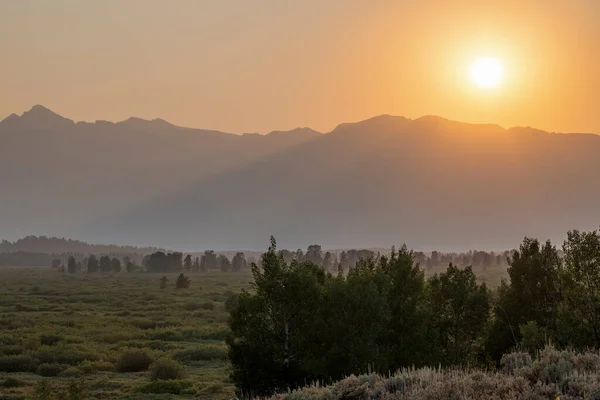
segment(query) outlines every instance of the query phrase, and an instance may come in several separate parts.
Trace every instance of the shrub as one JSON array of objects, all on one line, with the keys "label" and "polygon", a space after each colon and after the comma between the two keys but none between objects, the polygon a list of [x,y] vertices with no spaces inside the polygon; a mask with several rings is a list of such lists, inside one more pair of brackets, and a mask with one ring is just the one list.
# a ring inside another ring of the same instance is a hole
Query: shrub
[{"label": "shrub", "polygon": [[209,301],[201,304],[200,307],[205,310],[214,310],[215,306],[214,302],[213,301]]},{"label": "shrub", "polygon": [[22,387],[28,385],[24,382],[15,378],[9,377],[8,377],[1,383],[0,384],[1,387],[8,388],[13,388]]},{"label": "shrub", "polygon": [[40,380],[36,385],[31,398],[33,400],[46,400],[51,399],[52,393],[53,395],[53,391],[52,389],[48,383],[47,380]]},{"label": "shrub", "polygon": [[64,339],[60,336],[55,334],[45,334],[47,335],[42,335],[40,338],[40,343],[41,345],[52,346]]},{"label": "shrub", "polygon": [[116,369],[120,372],[137,372],[144,371],[148,369],[152,363],[152,359],[145,351],[138,349],[130,349],[122,353],[116,365]]},{"label": "shrub", "polygon": [[151,365],[150,372],[150,377],[152,381],[159,380],[172,380],[181,379],[185,377],[185,371],[183,365],[178,362],[174,360],[165,358],[158,361]]},{"label": "shrub", "polygon": [[8,345],[0,348],[0,353],[6,355],[17,355],[22,354],[25,350],[25,348],[21,345]]},{"label": "shrub", "polygon": [[88,361],[86,360],[79,365],[79,368],[86,374],[92,374],[98,371],[110,371],[112,372],[116,370],[115,366],[111,363],[107,361]]},{"label": "shrub", "polygon": [[139,319],[133,321],[133,325],[139,328],[145,330],[150,329],[154,329],[157,327],[157,323],[158,322],[147,319]]},{"label": "shrub", "polygon": [[73,367],[67,367],[67,368],[60,372],[58,376],[63,377],[69,377],[73,378],[80,377],[85,374],[84,373],[81,368]]},{"label": "shrub", "polygon": [[42,346],[31,356],[40,362],[38,363],[51,363],[72,365],[76,365],[86,360],[94,361],[98,359],[97,355],[87,352],[64,346]]},{"label": "shrub", "polygon": [[0,372],[4,372],[8,373],[15,372],[36,372],[36,366],[34,361],[31,357],[24,355],[10,355],[6,356],[0,357]]},{"label": "shrub", "polygon": [[178,360],[184,363],[187,363],[191,361],[206,361],[215,359],[222,360],[226,360],[228,356],[227,350],[224,346],[212,345],[202,345],[197,347],[189,348],[177,351],[173,355],[174,359]]},{"label": "shrub", "polygon": [[154,381],[137,389],[137,392],[141,393],[158,394],[172,394],[176,395],[187,394],[191,394],[192,383],[188,381],[174,380],[160,380],[158,381]]},{"label": "shrub", "polygon": [[74,380],[75,381],[71,381],[68,387],[67,395],[67,399],[70,400],[82,400],[85,398],[84,389],[82,383]]},{"label": "shrub", "polygon": [[189,278],[187,277],[182,273],[178,276],[175,285],[177,289],[182,289],[189,288],[191,282]]},{"label": "shrub", "polygon": [[65,370],[68,366],[61,364],[54,364],[42,363],[44,364],[40,364],[37,368],[36,373],[37,374],[44,377],[54,377],[58,376],[61,372]]}]

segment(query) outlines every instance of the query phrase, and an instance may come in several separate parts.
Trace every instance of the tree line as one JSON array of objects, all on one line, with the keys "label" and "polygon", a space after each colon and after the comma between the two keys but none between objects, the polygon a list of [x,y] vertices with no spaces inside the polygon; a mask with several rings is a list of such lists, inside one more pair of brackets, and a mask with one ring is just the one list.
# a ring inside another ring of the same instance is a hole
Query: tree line
[{"label": "tree line", "polygon": [[[72,272],[85,271],[91,273],[121,272],[121,266],[129,272],[140,271],[159,273],[202,272],[213,270],[220,270],[224,272],[235,272],[247,269],[250,262],[246,258],[243,252],[237,252],[230,260],[225,254],[218,254],[212,250],[206,250],[201,256],[185,255],[180,252],[167,252],[160,250],[143,256],[137,253],[112,253],[100,255],[94,254],[86,257],[82,254],[60,254],[56,255],[42,254],[0,253],[0,265],[13,266],[51,265],[55,270]],[[377,263],[383,254],[368,249],[351,249],[338,252],[330,251],[323,251],[321,245],[309,245],[306,251],[301,250],[291,251],[286,249],[278,251],[278,255],[287,263],[296,262],[309,262],[322,268],[326,271],[335,273],[340,268],[347,270],[353,268],[362,260],[374,259]],[[482,267],[506,265],[506,261],[515,250],[496,253],[476,250],[462,253],[444,253],[436,251],[427,254],[423,252],[412,252],[414,260],[427,270],[437,269],[442,265],[449,265]],[[389,257],[389,252],[384,255]]]},{"label": "tree line", "polygon": [[107,245],[90,244],[86,242],[78,240],[54,237],[30,235],[12,242],[5,240],[0,241],[0,253],[13,253],[17,252],[32,253],[58,254],[60,253],[99,254],[103,253],[110,254],[122,254],[126,253],[130,254],[134,253],[145,254],[161,250],[154,247],[145,247],[123,246],[111,244]]},{"label": "tree line", "polygon": [[536,239],[525,238],[517,250],[510,253],[507,260],[509,279],[493,290],[478,282],[470,266],[462,268],[450,263],[445,271],[427,278],[415,254],[404,246],[388,255],[361,259],[345,274],[340,267],[337,273],[330,272],[309,260],[286,259],[277,249],[274,238],[259,263],[251,266],[254,279],[251,291],[241,291],[229,319],[231,334],[227,340],[232,368],[232,378],[241,397],[264,395],[295,388],[314,381],[329,382],[353,373],[376,371],[384,374],[402,367],[418,366],[497,366],[503,354],[514,348],[536,351],[549,341],[556,345],[578,348],[600,348],[600,232],[570,231],[560,251],[549,241],[542,243]]}]

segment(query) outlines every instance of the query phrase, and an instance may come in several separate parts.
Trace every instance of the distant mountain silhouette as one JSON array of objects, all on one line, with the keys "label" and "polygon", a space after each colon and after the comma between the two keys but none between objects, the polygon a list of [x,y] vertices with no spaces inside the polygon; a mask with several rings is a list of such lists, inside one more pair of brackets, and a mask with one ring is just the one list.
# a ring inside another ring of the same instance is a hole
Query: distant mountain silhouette
[{"label": "distant mountain silhouette", "polygon": [[0,239],[14,239],[31,234],[44,234],[52,236],[72,236],[98,219],[108,217],[170,192],[178,192],[190,184],[195,184],[214,175],[252,162],[268,155],[319,137],[320,133],[307,129],[279,132],[267,135],[236,135],[222,132],[178,127],[159,119],[150,121],[134,118],[116,123],[104,121],[75,123],[41,106],[36,106],[19,116],[14,114],[0,122],[0,181],[3,185],[0,200]]},{"label": "distant mountain silhouette", "polygon": [[[448,250],[474,248],[504,249],[516,246],[525,234],[559,241],[570,228],[591,229],[600,226],[600,185],[596,184],[600,166],[600,136],[585,134],[556,134],[528,128],[504,129],[498,125],[461,123],[434,116],[411,119],[386,115],[355,123],[344,123],[325,135],[306,129],[260,135],[236,135],[174,127],[162,120],[131,120],[121,123],[72,124],[70,128],[42,132],[20,131],[15,116],[0,124],[1,167],[2,182],[8,182],[10,197],[0,199],[0,216],[4,231],[18,237],[28,233],[66,235],[96,242],[148,244],[177,249],[262,249],[267,245],[269,235],[274,234],[284,248],[303,248],[316,242],[328,248],[373,247],[405,243],[416,248]],[[11,141],[19,146],[4,147]]]}]

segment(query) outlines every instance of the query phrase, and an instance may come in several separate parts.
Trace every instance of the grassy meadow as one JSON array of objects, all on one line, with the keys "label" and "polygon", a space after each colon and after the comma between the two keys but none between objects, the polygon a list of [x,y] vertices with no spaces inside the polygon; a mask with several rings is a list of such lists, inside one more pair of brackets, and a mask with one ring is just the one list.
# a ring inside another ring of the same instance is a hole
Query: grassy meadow
[{"label": "grassy meadow", "polygon": [[[47,268],[0,269],[0,400],[37,398],[35,390],[41,380],[47,380],[49,388],[62,398],[73,382],[82,383],[83,399],[230,399],[235,391],[228,379],[227,351],[224,342],[227,331],[227,314],[224,303],[229,296],[247,286],[252,277],[249,271],[234,273],[211,272],[191,275],[191,286],[187,289],[175,289],[176,274],[168,275],[167,288],[159,288],[162,275],[143,273],[122,273],[110,275],[62,274]],[[182,365],[176,381],[151,380],[154,364],[173,359]]]},{"label": "grassy meadow", "polygon": [[[51,268],[0,268],[0,400],[65,398],[70,386],[79,385],[71,399],[133,400],[138,399],[231,399],[235,390],[229,379],[230,369],[224,340],[228,331],[225,303],[228,297],[246,287],[253,277],[249,270],[234,273],[214,272],[187,274],[192,282],[188,289],[175,289],[176,274],[169,274],[166,288],[160,289],[162,274],[136,273],[100,274],[60,273]],[[476,271],[480,279],[494,287],[507,273],[503,266]],[[161,366],[173,369],[172,380],[160,380]],[[428,275],[438,271],[428,270]]]}]

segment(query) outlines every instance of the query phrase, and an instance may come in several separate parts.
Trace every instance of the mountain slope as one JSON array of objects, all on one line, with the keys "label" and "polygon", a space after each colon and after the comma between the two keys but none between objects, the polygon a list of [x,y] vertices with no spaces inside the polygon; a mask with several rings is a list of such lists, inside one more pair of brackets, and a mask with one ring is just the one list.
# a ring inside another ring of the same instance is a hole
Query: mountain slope
[{"label": "mountain slope", "polygon": [[317,139],[261,158],[252,163],[227,171],[109,219],[98,221],[82,233],[98,241],[114,233],[120,242],[159,243],[165,246],[184,248],[264,248],[271,233],[286,247],[303,247],[314,242],[330,247],[388,246],[405,242],[417,248],[457,249],[481,247],[500,248],[516,246],[524,235],[561,239],[569,228],[593,229],[600,224],[600,185],[595,184],[600,166],[600,136],[577,134],[554,134],[526,128],[505,129],[494,125],[465,124],[431,116],[411,120],[401,117],[382,116],[353,124],[344,124]]},{"label": "mountain slope", "polygon": [[262,135],[253,134],[237,135],[215,131],[181,128],[159,119],[151,121],[133,118],[117,123],[98,121],[94,123],[77,122],[64,118],[41,106],[35,106],[20,116],[14,114],[0,122],[0,180],[2,184],[2,195],[0,199],[0,217],[3,238],[15,238],[33,233],[71,236],[94,221],[110,216],[165,193],[181,191],[187,184],[199,182],[221,172],[241,166],[300,143],[318,138],[321,134],[308,128]]}]

